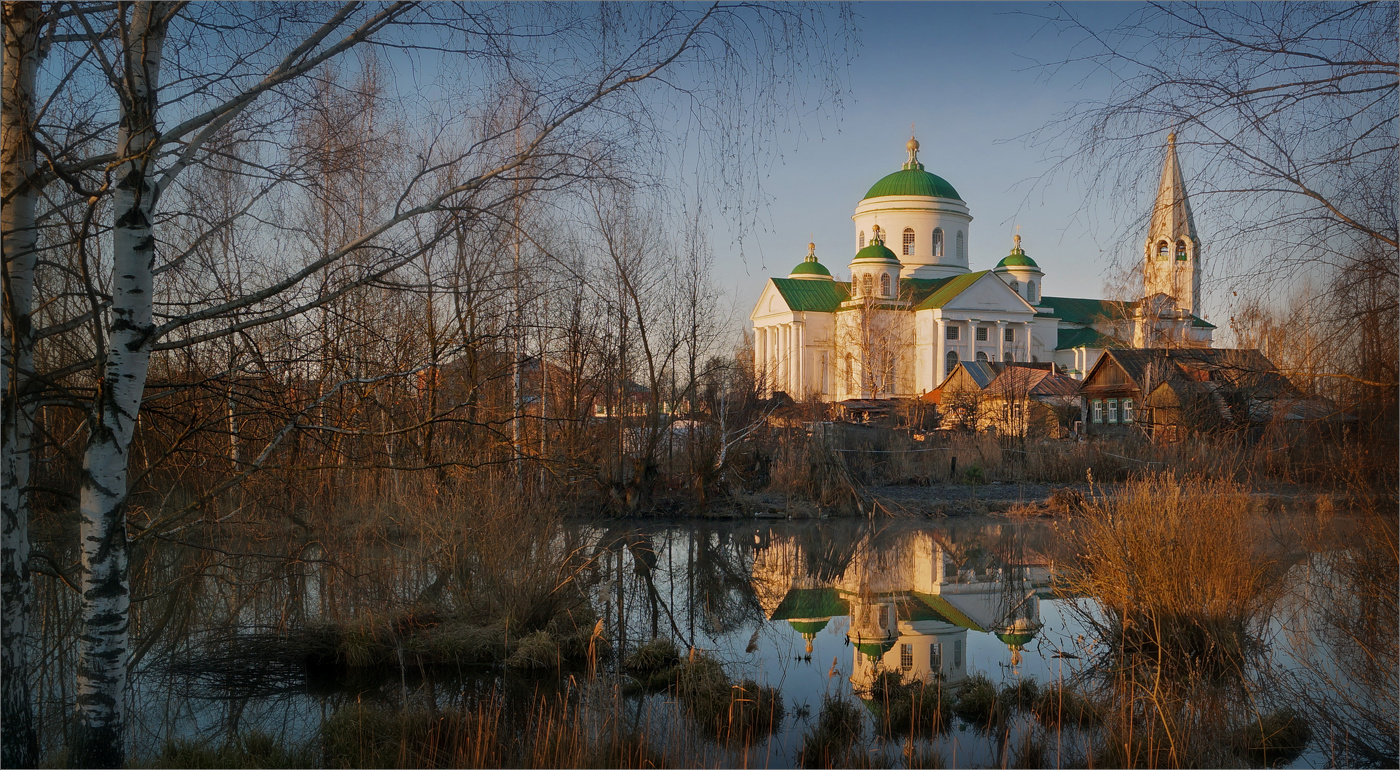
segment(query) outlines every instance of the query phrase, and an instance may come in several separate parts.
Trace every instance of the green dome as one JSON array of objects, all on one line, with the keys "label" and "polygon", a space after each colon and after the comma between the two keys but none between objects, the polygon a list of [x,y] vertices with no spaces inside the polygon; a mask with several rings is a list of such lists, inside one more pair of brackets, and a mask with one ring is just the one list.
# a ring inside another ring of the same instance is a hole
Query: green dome
[{"label": "green dome", "polygon": [[870,188],[864,199],[888,196],[916,196],[948,198],[961,201],[959,194],[947,181],[934,174],[924,171],[922,163],[915,163],[912,168],[908,167],[883,177]]},{"label": "green dome", "polygon": [[805,636],[809,634],[814,635],[824,629],[829,624],[829,618],[818,620],[790,620],[789,622],[792,628],[800,634]]},{"label": "green dome", "polygon": [[882,658],[884,654],[893,648],[895,643],[895,639],[890,639],[883,642],[862,642],[855,644],[857,650],[872,659],[877,659]]},{"label": "green dome", "polygon": [[1026,268],[1041,271],[1036,262],[1027,255],[1020,245],[1021,238],[1018,233],[1014,238],[1014,245],[1009,255],[1002,259],[995,268],[997,270],[1017,268]]},{"label": "green dome", "polygon": [[804,275],[831,277],[830,271],[818,262],[812,261],[804,261],[793,268],[789,277]]},{"label": "green dome", "polygon": [[900,263],[897,257],[891,250],[887,248],[880,241],[872,241],[870,244],[858,251],[853,262],[875,262]]},{"label": "green dome", "polygon": [[998,639],[1010,647],[1022,648],[1031,642],[1034,638],[1034,633],[1022,633],[1007,632],[997,634]]}]

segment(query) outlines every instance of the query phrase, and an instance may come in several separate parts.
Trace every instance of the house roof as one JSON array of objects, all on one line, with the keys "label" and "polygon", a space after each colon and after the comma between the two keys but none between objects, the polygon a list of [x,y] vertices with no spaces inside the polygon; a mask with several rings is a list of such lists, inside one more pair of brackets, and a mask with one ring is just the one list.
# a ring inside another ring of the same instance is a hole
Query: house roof
[{"label": "house roof", "polygon": [[842,302],[849,298],[849,284],[835,281],[819,281],[789,278],[773,278],[772,280],[790,310],[798,312],[834,312]]},{"label": "house roof", "polygon": [[1108,349],[1085,378],[1082,391],[1091,391],[1095,388],[1090,384],[1100,367],[1112,362],[1120,368],[1136,389],[1150,392],[1162,383],[1175,383],[1172,388],[1182,395],[1193,389],[1180,382],[1214,383],[1211,389],[1219,388],[1257,398],[1280,398],[1297,397],[1300,393],[1261,352],[1252,349],[1180,348],[1151,348],[1147,349]]},{"label": "house roof", "polygon": [[1092,328],[1081,328],[1077,329],[1059,329],[1056,350],[1068,350],[1081,347],[1101,349],[1114,348],[1126,348],[1130,346],[1116,337],[1102,333]]},{"label": "house roof", "polygon": [[1035,396],[1072,396],[1078,394],[1079,382],[1071,378],[1054,372],[1046,368],[1009,364],[1004,366],[1001,372],[986,388],[988,394],[1004,396],[1022,395]]},{"label": "house roof", "polygon": [[1052,316],[1069,323],[1088,325],[1104,322],[1130,318],[1138,305],[1137,301],[1124,301],[1042,296],[1040,304],[1041,311],[1049,311]]}]

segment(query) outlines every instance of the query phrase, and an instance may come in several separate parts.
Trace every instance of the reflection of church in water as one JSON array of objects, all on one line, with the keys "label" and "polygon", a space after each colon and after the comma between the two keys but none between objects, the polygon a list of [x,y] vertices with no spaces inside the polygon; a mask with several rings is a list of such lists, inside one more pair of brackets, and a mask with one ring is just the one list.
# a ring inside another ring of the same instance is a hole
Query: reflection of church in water
[{"label": "reflection of church in water", "polygon": [[1020,650],[1032,641],[1040,628],[1039,591],[1049,584],[1049,565],[1021,554],[955,546],[943,532],[925,530],[903,533],[883,547],[874,545],[870,536],[858,538],[824,537],[816,544],[811,537],[772,537],[767,547],[756,554],[753,573],[759,600],[770,622],[785,621],[807,641],[806,652],[812,654],[814,636],[830,627],[833,620],[846,619],[846,638],[853,655],[851,683],[857,691],[866,691],[879,671],[898,671],[906,681],[918,679],[956,684],[967,677],[969,632],[992,634],[1010,649],[1012,664],[1019,663]]}]

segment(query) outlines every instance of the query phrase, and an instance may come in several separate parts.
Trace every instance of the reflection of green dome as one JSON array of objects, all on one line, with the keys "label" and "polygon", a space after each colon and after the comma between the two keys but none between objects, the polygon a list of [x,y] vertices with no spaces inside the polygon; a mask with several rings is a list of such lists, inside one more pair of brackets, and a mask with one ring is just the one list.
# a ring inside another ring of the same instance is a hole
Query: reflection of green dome
[{"label": "reflection of green dome", "polygon": [[895,643],[895,639],[889,639],[884,641],[877,641],[861,642],[854,644],[857,650],[873,660],[882,658],[884,654],[893,648]]},{"label": "reflection of green dome", "polygon": [[815,620],[792,620],[788,622],[795,631],[804,636],[810,635],[814,635],[824,629],[828,625],[830,618]]},{"label": "reflection of green dome", "polygon": [[948,198],[961,201],[959,194],[947,181],[936,175],[925,171],[922,163],[914,163],[911,168],[907,163],[905,168],[884,177],[874,184],[863,198],[867,199],[886,196],[916,196]]},{"label": "reflection of green dome", "polygon": [[1017,648],[1022,648],[1034,640],[1034,633],[1022,632],[1004,632],[996,635],[999,640],[1010,647]]},{"label": "reflection of green dome", "polygon": [[860,250],[854,258],[853,262],[882,262],[898,264],[899,261],[895,254],[881,243],[874,240],[871,244]]}]

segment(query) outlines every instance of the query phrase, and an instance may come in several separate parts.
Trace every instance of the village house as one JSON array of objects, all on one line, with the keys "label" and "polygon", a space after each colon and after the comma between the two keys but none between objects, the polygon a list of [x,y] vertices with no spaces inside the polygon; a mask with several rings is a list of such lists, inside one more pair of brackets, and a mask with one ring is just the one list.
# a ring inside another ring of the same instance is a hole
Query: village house
[{"label": "village house", "polygon": [[1079,417],[1078,382],[1056,371],[1051,363],[1027,363],[1023,364],[975,361],[959,363],[945,381],[925,399],[938,405],[944,427],[996,432],[1003,435],[1038,437],[1063,437],[1071,421]]},{"label": "village house", "polygon": [[1224,430],[1257,429],[1274,420],[1306,420],[1326,416],[1329,407],[1323,400],[1305,396],[1260,351],[1249,349],[1153,348],[1149,349],[1108,349],[1089,371],[1080,388],[1085,433],[1091,435],[1123,435],[1137,430],[1159,440],[1176,440],[1189,435]]}]

